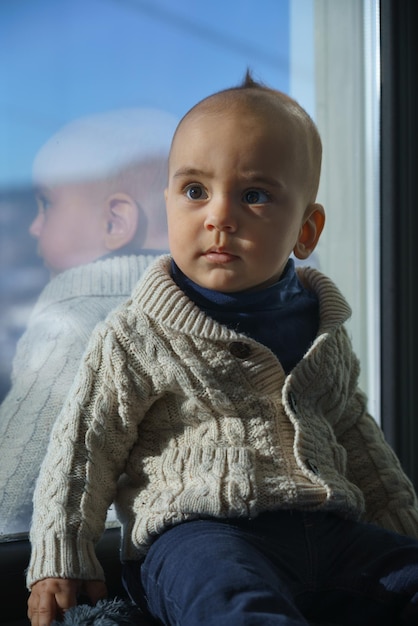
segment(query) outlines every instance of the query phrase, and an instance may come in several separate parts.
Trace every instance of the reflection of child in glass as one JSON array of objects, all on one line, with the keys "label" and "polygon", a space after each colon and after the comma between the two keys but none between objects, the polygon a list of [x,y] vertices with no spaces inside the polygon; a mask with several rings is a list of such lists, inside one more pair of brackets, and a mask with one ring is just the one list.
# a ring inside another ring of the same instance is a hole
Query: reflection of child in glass
[{"label": "reflection of child in glass", "polygon": [[103,574],[92,548],[102,533],[108,505],[114,497],[123,526],[122,554],[125,586],[138,604],[146,596],[149,612],[162,623],[195,626],[307,624],[307,620],[366,625],[418,624],[418,508],[414,490],[366,407],[365,395],[356,387],[359,367],[343,324],[351,311],[335,284],[312,267],[295,270],[289,254],[304,259],[315,249],[324,224],[324,208],[315,202],[320,170],[321,148],[318,132],[305,112],[287,96],[256,84],[248,77],[244,86],[215,94],[195,106],[179,124],[171,149],[166,197],[171,257],[161,257],[146,273],[129,300],[95,332],[73,390],[56,425],[36,490],[28,584],[32,587],[28,610],[34,626],[48,623],[57,612],[76,602],[76,591],[81,588],[94,600],[105,593]]},{"label": "reflection of child in glass", "polygon": [[155,257],[168,249],[163,192],[167,182],[167,156],[175,124],[171,115],[161,111],[146,109],[128,109],[104,113],[73,121],[55,134],[41,149],[36,157],[33,171],[39,211],[29,231],[38,239],[38,250],[53,278],[42,292],[34,308],[27,328],[19,343],[13,365],[12,388],[0,407],[0,531],[4,534],[28,531],[32,510],[33,489],[47,446],[52,425],[61,409],[94,326],[126,298],[145,269]]}]

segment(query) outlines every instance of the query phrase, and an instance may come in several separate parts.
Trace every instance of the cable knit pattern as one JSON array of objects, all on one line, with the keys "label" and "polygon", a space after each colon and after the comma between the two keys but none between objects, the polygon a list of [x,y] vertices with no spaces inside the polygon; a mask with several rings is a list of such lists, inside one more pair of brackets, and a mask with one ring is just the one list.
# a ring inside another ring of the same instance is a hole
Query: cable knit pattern
[{"label": "cable knit pattern", "polygon": [[73,381],[90,336],[96,324],[105,318],[110,311],[127,299],[144,271],[155,258],[155,254],[140,256],[117,256],[74,268],[60,274],[48,283],[41,294],[32,313],[26,330],[18,344],[13,366],[12,387],[0,407],[0,534],[28,531],[32,510],[32,497],[36,479],[47,448],[52,426],[62,407],[66,396]]},{"label": "cable knit pattern", "polygon": [[33,548],[27,584],[49,575],[96,580],[104,575],[92,548],[103,531],[107,508],[114,497],[123,527],[122,558],[141,559],[156,536],[171,525],[199,517],[255,516],[262,511],[283,508],[333,511],[341,516],[371,521],[418,538],[418,509],[414,490],[373,419],[367,415],[365,396],[357,388],[359,366],[343,324],[351,310],[333,283],[314,269],[298,269],[301,281],[319,296],[321,324],[316,341],[288,377],[269,348],[210,319],[191,302],[169,277],[170,257],[162,257],[150,268],[127,302],[96,329],[72,390],[57,422],[36,489],[34,518],[30,535]]}]

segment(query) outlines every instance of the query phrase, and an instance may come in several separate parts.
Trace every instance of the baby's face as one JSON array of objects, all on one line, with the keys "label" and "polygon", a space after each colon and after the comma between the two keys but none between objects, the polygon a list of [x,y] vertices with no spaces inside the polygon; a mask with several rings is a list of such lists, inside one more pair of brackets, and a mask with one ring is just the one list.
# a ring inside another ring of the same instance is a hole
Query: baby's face
[{"label": "baby's face", "polygon": [[107,226],[105,213],[101,196],[97,189],[97,183],[84,182],[50,185],[41,183],[37,185],[37,194],[38,214],[30,227],[30,233],[38,239],[38,252],[53,276],[69,268],[90,262],[104,255],[107,251],[104,241]]},{"label": "baby's face", "polygon": [[174,141],[169,164],[169,182],[166,194],[169,239],[172,256],[182,271],[197,284],[217,291],[230,292],[261,289],[274,283],[279,279],[301,233],[306,206],[306,194],[301,187],[299,169],[296,165],[296,144],[290,131],[274,119],[256,118],[250,114],[237,115],[236,111],[222,116],[209,114],[192,116],[184,121]]}]

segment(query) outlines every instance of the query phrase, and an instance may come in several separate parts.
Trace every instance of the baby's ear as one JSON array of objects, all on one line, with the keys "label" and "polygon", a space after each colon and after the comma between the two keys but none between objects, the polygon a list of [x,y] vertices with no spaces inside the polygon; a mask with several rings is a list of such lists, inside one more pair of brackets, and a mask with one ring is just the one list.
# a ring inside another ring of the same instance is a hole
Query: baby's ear
[{"label": "baby's ear", "polygon": [[115,251],[131,243],[136,235],[138,229],[140,216],[139,217],[140,210],[133,198],[128,194],[120,192],[113,194],[107,198],[106,203],[107,228],[105,236],[105,245],[109,251]]},{"label": "baby's ear", "polygon": [[325,223],[325,214],[323,206],[315,203],[308,206],[305,212],[304,220],[299,233],[298,239],[293,251],[295,256],[300,259],[306,259],[314,250],[317,244]]}]

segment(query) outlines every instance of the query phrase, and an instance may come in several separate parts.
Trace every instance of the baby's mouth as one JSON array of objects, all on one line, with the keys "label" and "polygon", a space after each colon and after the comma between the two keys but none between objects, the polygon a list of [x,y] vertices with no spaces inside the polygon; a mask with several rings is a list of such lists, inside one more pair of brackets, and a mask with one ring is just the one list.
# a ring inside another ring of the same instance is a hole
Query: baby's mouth
[{"label": "baby's mouth", "polygon": [[239,257],[228,250],[224,248],[220,247],[212,247],[205,252],[204,255],[207,260],[213,263],[220,264],[225,264],[233,261],[238,259]]}]

